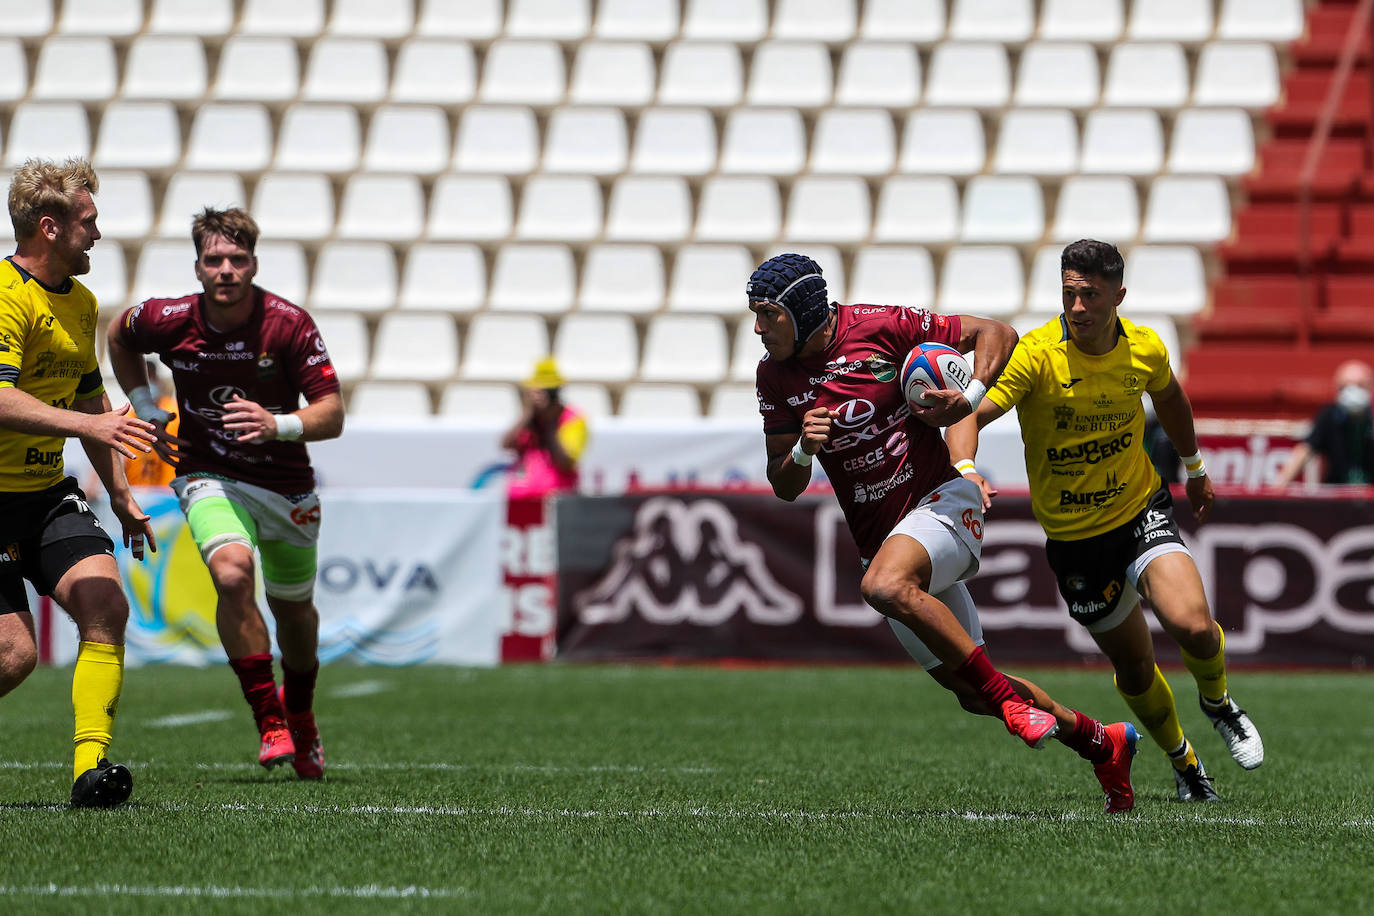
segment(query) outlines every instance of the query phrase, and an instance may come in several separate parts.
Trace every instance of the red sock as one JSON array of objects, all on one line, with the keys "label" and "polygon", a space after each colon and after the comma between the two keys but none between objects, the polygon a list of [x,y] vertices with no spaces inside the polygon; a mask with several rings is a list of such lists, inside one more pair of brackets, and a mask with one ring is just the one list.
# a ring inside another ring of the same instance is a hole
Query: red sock
[{"label": "red sock", "polygon": [[1105,727],[1100,721],[1090,718],[1075,710],[1076,721],[1073,730],[1066,736],[1062,736],[1061,741],[1081,757],[1095,764],[1104,762],[1111,757],[1112,750],[1106,739]]},{"label": "red sock", "polygon": [[1002,705],[1007,700],[1019,699],[1019,696],[1005,676],[993,666],[981,646],[977,646],[966,661],[954,672],[978,692],[994,714],[1000,717]]},{"label": "red sock", "polygon": [[309,712],[313,706],[313,695],[319,668],[318,660],[308,671],[300,672],[294,670],[282,662],[284,691],[283,696],[287,712],[294,714]]},{"label": "red sock", "polygon": [[255,720],[261,730],[263,718],[270,716],[285,718],[277,696],[272,664],[272,656],[268,654],[255,654],[236,659],[230,659],[229,664],[239,678],[243,695],[250,706]]}]

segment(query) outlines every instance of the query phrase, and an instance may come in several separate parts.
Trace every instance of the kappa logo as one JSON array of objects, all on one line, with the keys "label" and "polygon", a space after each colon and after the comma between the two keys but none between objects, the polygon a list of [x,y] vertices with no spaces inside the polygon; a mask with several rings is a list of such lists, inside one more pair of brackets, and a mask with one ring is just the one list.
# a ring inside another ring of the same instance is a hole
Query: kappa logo
[{"label": "kappa logo", "polygon": [[786,627],[802,617],[801,598],[781,586],[769,570],[760,546],[739,538],[737,522],[723,503],[708,499],[688,501],[670,497],[655,497],[644,502],[636,513],[632,533],[615,544],[612,565],[601,580],[572,599],[580,621],[589,625],[621,622],[635,612],[651,624],[715,626],[742,612],[752,623]]}]

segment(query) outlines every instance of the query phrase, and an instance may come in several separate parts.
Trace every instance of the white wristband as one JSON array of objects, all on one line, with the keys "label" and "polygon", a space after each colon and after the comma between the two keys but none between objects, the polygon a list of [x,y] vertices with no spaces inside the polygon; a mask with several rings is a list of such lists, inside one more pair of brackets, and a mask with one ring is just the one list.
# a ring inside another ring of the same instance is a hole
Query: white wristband
[{"label": "white wristband", "polygon": [[973,461],[969,459],[962,459],[954,464],[954,469],[962,475],[967,475],[973,473],[977,473],[976,467]]},{"label": "white wristband", "polygon": [[804,467],[810,466],[814,460],[814,456],[805,452],[801,446],[800,438],[794,445],[791,451],[791,457],[794,464]]},{"label": "white wristband", "polygon": [[1207,476],[1207,471],[1204,463],[1199,462],[1196,466],[1191,468],[1185,467],[1185,473],[1188,478],[1199,478]]},{"label": "white wristband", "polygon": [[1188,456],[1180,456],[1185,469],[1186,475],[1190,478],[1198,478],[1206,476],[1207,472],[1200,451]]},{"label": "white wristband", "polygon": [[303,435],[303,423],[299,416],[293,413],[275,415],[277,431],[277,439],[284,441],[295,441],[301,439]]},{"label": "white wristband", "polygon": [[986,386],[979,380],[973,379],[968,385],[963,392],[963,396],[969,403],[972,410],[976,410],[986,394],[987,390]]},{"label": "white wristband", "polygon": [[166,411],[159,408],[149,386],[144,385],[127,392],[128,399],[138,418],[155,424],[165,423],[169,420],[171,415]]}]

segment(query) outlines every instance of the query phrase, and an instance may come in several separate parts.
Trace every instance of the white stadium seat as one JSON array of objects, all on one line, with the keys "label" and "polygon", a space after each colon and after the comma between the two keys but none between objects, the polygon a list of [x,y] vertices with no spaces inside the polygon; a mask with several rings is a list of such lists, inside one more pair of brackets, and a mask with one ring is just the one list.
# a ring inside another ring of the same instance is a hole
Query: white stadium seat
[{"label": "white stadium seat", "polygon": [[1180,45],[1173,43],[1123,43],[1114,47],[1109,58],[1102,101],[1107,106],[1131,107],[1175,108],[1183,105],[1187,101],[1190,89],[1186,57]]},{"label": "white stadium seat", "polygon": [[1082,238],[1097,238],[1124,246],[1133,240],[1140,227],[1139,202],[1134,182],[1126,176],[1112,175],[1078,175],[1067,178],[1060,190],[1051,236],[1056,241],[1069,242]]},{"label": "white stadium seat", "polygon": [[763,106],[773,105],[812,108],[827,104],[832,97],[833,82],[829,52],[825,46],[817,42],[788,42],[769,41],[760,44],[754,51],[746,96],[747,104]]},{"label": "white stadium seat", "polygon": [[1062,274],[1060,266],[1063,245],[1049,245],[1039,248],[1033,260],[1027,291],[1027,308],[1032,316],[1030,327],[1036,327],[1043,324],[1047,315],[1062,312]]},{"label": "white stadium seat", "polygon": [[993,317],[1006,317],[1020,310],[1025,291],[1022,263],[1017,251],[1009,246],[954,247],[946,256],[943,263],[937,300],[937,311],[947,314],[970,314]]},{"label": "white stadium seat", "polygon": [[459,342],[453,318],[447,314],[389,313],[381,317],[374,340],[374,350],[371,362],[371,378],[382,380],[442,381],[455,375],[458,364]]},{"label": "white stadium seat", "polygon": [[182,168],[207,170],[228,169],[244,172],[258,171],[267,167],[271,160],[274,144],[270,115],[262,105],[247,103],[213,103],[197,107],[192,123]]},{"label": "white stadium seat", "polygon": [[1147,242],[1173,242],[1216,243],[1228,237],[1232,228],[1229,195],[1224,182],[1219,176],[1166,176],[1155,179],[1150,190],[1141,239]]},{"label": "white stadium seat", "polygon": [[576,307],[584,311],[610,311],[626,313],[647,313],[657,311],[665,301],[665,283],[662,253],[657,246],[646,244],[608,244],[592,246],[588,249],[583,266]]},{"label": "white stadium seat", "polygon": [[675,175],[626,175],[616,179],[611,189],[604,237],[610,241],[638,241],[672,243],[686,239],[691,234],[693,217],[690,190],[685,179]]},{"label": "white stadium seat", "polygon": [[1026,41],[1035,29],[1035,16],[1033,3],[1029,0],[953,0],[949,26],[949,37],[954,40],[994,41],[1012,44]]},{"label": "white stadium seat", "polygon": [[371,117],[362,157],[362,169],[375,172],[391,171],[430,175],[445,170],[451,159],[449,123],[445,112],[437,106],[419,105],[390,106],[380,106]]},{"label": "white stadium seat", "polygon": [[317,257],[308,307],[312,310],[349,310],[375,314],[387,311],[394,306],[397,292],[397,270],[394,252],[388,244],[372,242],[332,241],[322,246]]},{"label": "white stadium seat", "polygon": [[1010,73],[1005,46],[996,43],[946,42],[937,46],[932,54],[928,76],[925,101],[927,105],[985,108],[1000,108],[1010,101]]},{"label": "white stadium seat", "polygon": [[713,382],[724,377],[728,369],[729,351],[724,324],[721,318],[710,315],[678,315],[659,315],[650,320],[645,337],[640,376],[645,381]]},{"label": "white stadium seat", "polygon": [[309,271],[304,246],[299,242],[260,239],[255,247],[254,253],[259,262],[258,274],[255,282],[276,294],[294,303],[305,303],[309,298]]},{"label": "white stadium seat", "polygon": [[521,174],[534,170],[538,164],[540,152],[539,134],[533,110],[520,106],[470,106],[464,110],[457,129],[453,166],[457,171]]},{"label": "white stadium seat", "polygon": [[330,18],[325,33],[352,37],[405,38],[415,26],[415,7],[411,2],[398,3],[394,0],[335,0],[331,5]]},{"label": "white stadium seat", "polygon": [[916,49],[909,44],[883,41],[859,41],[846,46],[839,65],[834,101],[836,105],[853,106],[875,105],[891,108],[906,108],[918,104],[922,89],[921,70]]},{"label": "white stadium seat", "polygon": [[1077,123],[1072,113],[1065,109],[1013,109],[1006,112],[1001,119],[993,166],[994,172],[1039,175],[1066,175],[1076,170],[1079,158]]},{"label": "white stadium seat", "polygon": [[590,241],[600,235],[603,219],[601,189],[595,178],[587,175],[534,175],[524,183],[515,232],[516,238],[523,240]]},{"label": "white stadium seat", "polygon": [[619,382],[627,381],[634,377],[639,361],[638,342],[633,319],[626,314],[572,314],[561,319],[554,341],[553,354],[564,377],[572,381]]},{"label": "white stadium seat", "polygon": [[715,386],[710,395],[706,416],[715,419],[722,419],[758,422],[760,416],[758,406],[757,390],[754,385],[722,383]]},{"label": "white stadium seat", "polygon": [[695,419],[701,416],[700,398],[693,386],[681,384],[642,383],[627,384],[622,394],[617,416],[650,423],[661,422],[674,423],[678,421]]},{"label": "white stadium seat", "polygon": [[589,33],[591,22],[591,0],[508,0],[506,34],[513,38],[534,38],[567,41],[579,40]]},{"label": "white stadium seat", "polygon": [[361,105],[377,103],[387,96],[389,80],[389,67],[386,50],[378,39],[357,37],[324,37],[311,44],[300,96],[303,101],[344,102]]},{"label": "white stadium seat", "polygon": [[34,38],[45,36],[52,30],[54,23],[54,0],[10,0],[4,4],[3,12],[6,34],[10,36]]},{"label": "white stadium seat", "polygon": [[274,165],[278,170],[311,170],[337,174],[352,172],[360,166],[362,145],[360,120],[358,110],[351,105],[298,103],[288,108],[282,119]]},{"label": "white stadium seat", "polygon": [[1128,291],[1126,300],[1129,308],[1152,313],[1187,316],[1199,314],[1207,302],[1207,275],[1199,249],[1189,246],[1135,246],[1126,259],[1124,283]]},{"label": "white stadium seat", "polygon": [[1240,176],[1249,173],[1255,165],[1255,140],[1250,116],[1242,109],[1208,109],[1192,108],[1181,111],[1174,125],[1167,169],[1174,173],[1192,173]]},{"label": "white stadium seat", "polygon": [[136,168],[153,171],[164,170],[175,166],[182,157],[180,125],[175,107],[169,101],[116,101],[106,105],[102,114],[92,162],[98,168]]},{"label": "white stadium seat", "polygon": [[1080,168],[1085,173],[1148,175],[1161,171],[1164,159],[1164,143],[1162,126],[1158,114],[1150,109],[1098,109],[1089,113],[1085,120]]},{"label": "white stadium seat", "polygon": [[1186,42],[1205,41],[1213,32],[1212,2],[1200,3],[1195,0],[1132,0],[1126,37],[1131,40],[1162,40]]},{"label": "white stadium seat", "polygon": [[520,415],[521,405],[519,389],[514,384],[499,382],[452,382],[445,386],[441,394],[438,412],[440,416],[456,419],[474,419],[498,421],[503,424]]},{"label": "white stadium seat", "polygon": [[1041,106],[1083,109],[1096,105],[1101,95],[1101,79],[1096,51],[1090,44],[1079,42],[1037,42],[1026,45],[1020,57],[1013,100],[1017,106]]},{"label": "white stadium seat", "polygon": [[652,52],[647,43],[588,41],[578,45],[570,80],[569,101],[574,104],[638,107],[649,104],[653,99],[656,88],[656,70]]},{"label": "white stadium seat", "polygon": [[751,313],[746,313],[739,318],[733,336],[731,348],[731,362],[729,380],[755,382],[757,367],[765,352],[760,339],[754,332],[755,316]]},{"label": "white stadium seat", "polygon": [[1042,0],[1040,18],[1039,38],[1046,40],[1085,41],[1104,44],[1118,40],[1124,28],[1123,0]]},{"label": "white stadium seat", "polygon": [[960,236],[964,242],[1009,242],[1023,244],[1038,241],[1045,229],[1043,192],[1039,181],[1029,176],[984,176],[973,177],[967,184],[963,201],[963,219]]},{"label": "white stadium seat", "polygon": [[[29,97],[35,100],[79,100],[93,102],[107,100],[114,96],[118,83],[115,50],[110,38],[103,36],[55,36],[47,39],[40,48]],[[73,66],[77,60],[81,66]]]},{"label": "white stadium seat", "polygon": [[436,181],[432,194],[426,235],[433,240],[469,240],[500,241],[510,236],[514,223],[514,206],[508,178],[497,175],[465,175],[443,174]]},{"label": "white stadium seat", "polygon": [[201,41],[195,37],[179,35],[144,35],[134,40],[129,49],[121,91],[123,98],[131,99],[169,100],[183,102],[199,100],[207,93],[208,73],[206,57]]},{"label": "white stadium seat", "polygon": [[849,302],[928,308],[934,304],[935,292],[935,276],[933,263],[928,250],[918,247],[879,246],[863,248],[856,254],[848,298]]},{"label": "white stadium seat", "polygon": [[400,309],[470,313],[481,307],[486,298],[486,266],[481,250],[472,244],[436,243],[417,243],[407,249],[397,305]]},{"label": "white stadium seat", "polygon": [[1192,103],[1199,106],[1236,106],[1255,111],[1262,110],[1278,102],[1281,86],[1277,55],[1272,45],[1258,42],[1212,42],[1203,47],[1198,57],[1197,72]]},{"label": "white stadium seat", "polygon": [[470,102],[475,95],[477,82],[475,53],[467,41],[415,38],[402,43],[398,51],[390,91],[390,101],[401,103],[423,103],[439,105],[456,105]]},{"label": "white stadium seat", "polygon": [[190,238],[192,219],[207,206],[222,209],[248,206],[243,183],[239,175],[232,172],[200,172],[180,171],[171,176],[162,199],[162,207],[156,235],[165,238]]},{"label": "white stadium seat", "polygon": [[265,237],[282,239],[317,240],[328,237],[334,230],[335,205],[333,188],[328,177],[320,173],[288,173],[268,172],[261,177],[254,191],[251,210]]},{"label": "white stadium seat", "polygon": [[325,23],[325,0],[296,0],[286,5],[277,0],[244,0],[242,14],[239,24],[239,32],[249,35],[262,35],[285,36],[296,38],[312,38],[322,33]]},{"label": "white stadium seat", "polygon": [[610,107],[559,107],[552,112],[546,129],[543,167],[545,171],[561,173],[578,173],[598,175],[616,174],[624,170],[628,160],[628,143],[625,119],[619,109]]},{"label": "white stadium seat", "polygon": [[60,33],[108,36],[128,36],[136,33],[143,28],[143,0],[63,0],[61,7],[62,13],[57,25]]},{"label": "white stadium seat", "polygon": [[606,385],[590,382],[568,382],[561,389],[561,399],[565,405],[571,406],[583,414],[590,424],[614,415],[610,393]]},{"label": "white stadium seat", "polygon": [[468,327],[460,372],[461,378],[482,380],[521,381],[528,376],[530,366],[550,353],[548,330],[543,319],[539,315],[480,313],[473,317]]},{"label": "white stadium seat", "polygon": [[696,225],[696,237],[698,241],[763,242],[776,237],[781,226],[781,203],[776,183],[771,178],[750,176],[712,176],[703,183]]},{"label": "white stadium seat", "polygon": [[857,24],[857,0],[776,0],[771,36],[778,39],[797,40],[813,40],[836,44],[843,43],[854,37]]},{"label": "white stadium seat", "polygon": [[857,176],[805,176],[795,181],[789,194],[784,233],[790,239],[803,242],[859,243],[868,237],[871,221],[871,203],[867,184]]},{"label": "white stadium seat", "polygon": [[414,175],[357,173],[349,177],[345,185],[339,211],[337,236],[346,239],[366,239],[405,242],[421,237],[425,224],[424,191],[418,178]]},{"label": "white stadium seat", "polygon": [[71,156],[89,157],[91,148],[91,136],[89,119],[83,106],[76,102],[23,102],[16,106],[9,128],[4,164],[12,168],[33,157],[62,161]]},{"label": "white stadium seat", "polygon": [[901,171],[961,176],[976,174],[983,169],[986,150],[982,122],[977,112],[969,109],[934,110],[918,109],[908,116],[904,128],[899,167]]},{"label": "white stadium seat", "polygon": [[418,382],[361,381],[354,388],[347,400],[347,412],[349,416],[378,420],[414,421],[432,415],[432,399],[425,385]]},{"label": "white stadium seat", "polygon": [[[352,312],[327,312],[312,316],[324,341],[336,374],[341,382],[351,382],[362,378],[367,374],[371,337],[363,315]],[[275,290],[269,283],[267,288]]]},{"label": "white stadium seat", "polygon": [[491,43],[486,54],[478,97],[482,102],[500,104],[554,105],[561,101],[564,95],[565,69],[561,48],[553,41],[518,41],[502,39]]},{"label": "white stadium seat", "polygon": [[496,256],[489,296],[489,308],[496,310],[557,314],[570,310],[575,300],[575,267],[571,250],[566,245],[544,244],[510,244],[501,247]]},{"label": "white stadium seat", "polygon": [[597,38],[621,41],[628,40],[657,42],[669,40],[677,34],[680,24],[680,12],[678,0],[601,0],[597,5],[597,13],[593,32]]},{"label": "white stadium seat", "polygon": [[960,222],[960,210],[957,186],[949,176],[896,176],[885,181],[879,193],[873,231],[873,242],[896,242],[947,243],[957,239]]},{"label": "white stadium seat", "polygon": [[98,225],[104,237],[114,239],[140,239],[151,232],[154,216],[151,188],[147,174],[136,171],[100,171],[100,191],[95,197],[99,213]]},{"label": "white stadium seat", "polygon": [[737,245],[687,245],[678,250],[674,263],[668,297],[668,310],[673,311],[697,311],[727,314],[738,312],[742,307],[743,286],[756,265],[747,248]]},{"label": "white stadium seat", "polygon": [[801,171],[806,164],[807,154],[806,138],[801,113],[794,108],[740,108],[730,113],[726,121],[720,155],[720,171],[727,174],[772,175],[790,175]]},{"label": "white stadium seat", "polygon": [[764,37],[769,26],[769,13],[767,0],[683,0],[684,8],[682,30],[683,38],[720,40],[744,43],[756,41]]},{"label": "white stadium seat", "polygon": [[896,137],[892,116],[885,110],[876,108],[860,109],[829,108],[822,111],[817,118],[811,154],[811,171],[818,173],[881,175],[892,171],[896,158]]},{"label": "white stadium seat", "polygon": [[634,172],[682,175],[702,175],[714,170],[717,158],[717,141],[715,123],[708,109],[691,107],[653,107],[640,112],[629,168]]},{"label": "white stadium seat", "polygon": [[237,35],[229,38],[221,50],[216,77],[210,93],[213,98],[225,101],[285,102],[295,98],[299,87],[299,55],[294,43],[287,37]]},{"label": "white stadium seat", "polygon": [[860,25],[860,37],[872,40],[907,41],[924,44],[936,42],[944,36],[946,31],[946,0],[866,0]]},{"label": "white stadium seat", "polygon": [[1301,37],[1305,26],[1305,13],[1303,0],[1222,0],[1216,35],[1221,39],[1259,40],[1280,44],[1291,42]]},{"label": "white stadium seat", "polygon": [[455,3],[450,0],[418,0],[419,11],[415,31],[418,36],[445,38],[458,38],[474,40],[485,40],[493,38],[500,34],[504,18],[503,0],[465,0],[461,3]]},{"label": "white stadium seat", "polygon": [[147,24],[148,35],[201,36],[211,39],[226,35],[232,30],[236,14],[233,0],[153,0]]},{"label": "white stadium seat", "polygon": [[102,312],[121,309],[131,304],[128,300],[129,282],[123,247],[111,238],[103,238],[89,251],[91,271],[79,279],[95,297]]},{"label": "white stadium seat", "polygon": [[28,91],[28,65],[25,50],[18,39],[10,36],[0,36],[0,102],[16,102],[24,98]]},{"label": "white stadium seat", "polygon": [[200,285],[194,274],[196,254],[189,236],[182,240],[162,240],[146,242],[140,250],[130,300],[136,303],[151,298],[174,298],[200,291]]},{"label": "white stadium seat", "polygon": [[661,64],[658,100],[659,104],[676,105],[697,105],[715,108],[728,108],[743,100],[743,66],[738,48],[728,43],[700,42],[675,42],[667,47]]}]

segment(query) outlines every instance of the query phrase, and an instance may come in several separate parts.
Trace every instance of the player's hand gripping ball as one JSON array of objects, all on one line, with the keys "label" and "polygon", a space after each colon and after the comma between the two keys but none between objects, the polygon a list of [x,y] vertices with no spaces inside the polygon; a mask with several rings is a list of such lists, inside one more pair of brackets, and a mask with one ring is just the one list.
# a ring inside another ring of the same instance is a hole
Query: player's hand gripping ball
[{"label": "player's hand gripping ball", "polygon": [[910,405],[926,407],[934,403],[924,394],[928,390],[964,390],[973,378],[971,366],[957,350],[944,344],[927,342],[920,344],[911,351],[903,362],[899,376],[899,381],[906,399]]}]

